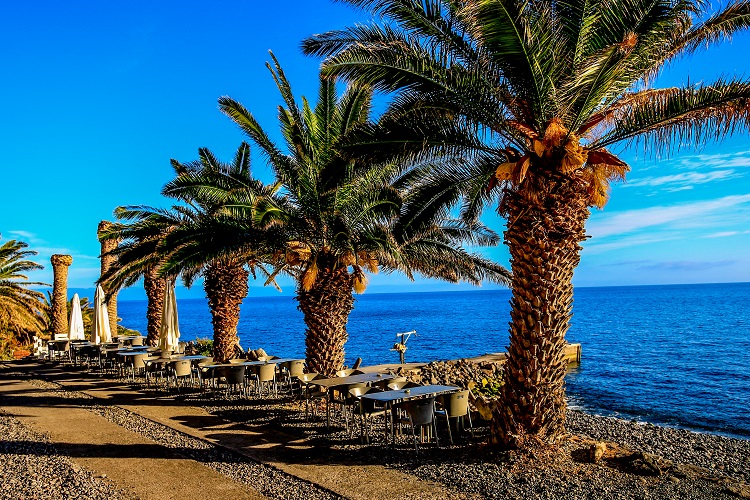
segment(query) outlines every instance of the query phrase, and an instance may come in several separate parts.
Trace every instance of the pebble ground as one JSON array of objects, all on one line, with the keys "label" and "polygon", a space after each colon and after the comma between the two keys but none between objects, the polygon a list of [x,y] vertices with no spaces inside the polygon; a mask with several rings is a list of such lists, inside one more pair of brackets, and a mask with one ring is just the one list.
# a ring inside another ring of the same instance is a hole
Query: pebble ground
[{"label": "pebble ground", "polygon": [[[316,446],[308,459],[341,464],[378,463],[413,474],[422,479],[441,482],[454,491],[456,498],[539,499],[562,498],[601,499],[737,498],[750,493],[750,441],[589,415],[576,411],[568,411],[567,427],[574,437],[564,442],[555,453],[539,452],[539,456],[495,455],[482,443],[488,429],[479,425],[473,441],[464,434],[461,445],[447,446],[447,436],[440,430],[441,448],[427,444],[415,455],[410,438],[402,437],[395,447],[384,446],[382,440],[383,428],[375,425],[372,431],[373,444],[361,445],[357,428],[350,434],[337,419],[331,433],[323,433],[324,421],[311,422],[301,417],[299,403],[283,397],[270,404],[234,397],[214,399],[200,394],[178,396],[221,417],[261,429],[265,426],[307,438]],[[0,491],[0,499],[39,498],[121,499],[129,497],[104,478],[98,478],[60,454],[43,436],[34,433],[10,416],[0,413],[0,469],[3,473],[3,487]],[[81,405],[112,422],[139,433],[209,467],[230,478],[245,483],[271,498],[292,498],[297,500],[342,498],[329,491],[226,449],[181,433],[119,407],[104,406],[80,393],[65,391],[57,384],[34,379],[35,386],[77,399]],[[690,467],[688,473],[677,473],[678,467],[659,475],[637,473],[604,460],[598,463],[589,463],[579,457],[590,440],[604,441],[661,457],[676,464]]]}]

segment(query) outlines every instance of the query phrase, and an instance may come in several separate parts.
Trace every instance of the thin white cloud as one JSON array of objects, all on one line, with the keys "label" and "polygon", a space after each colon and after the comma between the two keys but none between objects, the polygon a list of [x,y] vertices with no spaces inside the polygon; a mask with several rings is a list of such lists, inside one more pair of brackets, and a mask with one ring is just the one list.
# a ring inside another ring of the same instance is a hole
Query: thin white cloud
[{"label": "thin white cloud", "polygon": [[743,231],[726,231],[713,233],[708,235],[704,236],[704,238],[720,238],[746,234],[750,234],[750,230]]},{"label": "thin white cloud", "polygon": [[589,234],[595,238],[601,238],[632,233],[642,230],[670,224],[680,224],[684,227],[697,227],[704,224],[703,218],[714,214],[719,211],[729,209],[738,210],[740,206],[750,203],[750,194],[744,195],[733,195],[713,200],[703,201],[667,206],[659,206],[633,210],[604,215],[592,220],[588,228]]},{"label": "thin white cloud", "polygon": [[694,155],[681,158],[678,163],[680,167],[690,169],[697,169],[706,170],[712,168],[717,168],[750,167],[750,151],[744,151],[731,153],[707,154]]},{"label": "thin white cloud", "polygon": [[43,242],[43,240],[39,239],[35,234],[27,231],[21,230],[10,230],[6,232],[14,239],[18,239],[26,242],[31,244]]},{"label": "thin white cloud", "polygon": [[622,186],[626,188],[641,187],[658,187],[666,185],[676,185],[677,187],[671,190],[691,189],[694,185],[726,180],[741,177],[732,169],[725,169],[723,170],[714,170],[706,172],[687,172],[671,175],[655,177],[647,177],[630,181],[626,181]]},{"label": "thin white cloud", "polygon": [[710,262],[700,261],[677,261],[655,262],[654,263],[640,266],[637,269],[649,271],[670,271],[689,272],[704,271],[717,268],[731,266],[737,263],[735,261],[727,260],[723,260],[721,261]]},{"label": "thin white cloud", "polygon": [[674,235],[641,235],[637,236],[628,236],[620,237],[613,241],[598,242],[589,240],[581,244],[584,248],[584,255],[596,254],[608,251],[635,246],[664,242],[679,239],[679,237]]}]

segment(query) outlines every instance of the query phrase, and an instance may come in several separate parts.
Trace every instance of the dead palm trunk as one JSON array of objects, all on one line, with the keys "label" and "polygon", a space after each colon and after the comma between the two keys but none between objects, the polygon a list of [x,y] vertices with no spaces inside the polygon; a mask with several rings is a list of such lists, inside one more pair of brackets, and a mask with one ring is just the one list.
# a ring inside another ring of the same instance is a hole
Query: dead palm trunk
[{"label": "dead palm trunk", "polygon": [[215,262],[207,266],[204,276],[204,287],[208,300],[211,313],[214,333],[214,347],[213,356],[216,362],[225,362],[233,357],[238,341],[237,330],[240,314],[240,307],[249,290],[248,283],[249,272],[240,264],[220,262]]},{"label": "dead palm trunk", "polygon": [[545,175],[545,195],[535,198],[514,192],[507,192],[502,207],[509,222],[504,241],[509,247],[513,274],[512,283],[510,342],[503,378],[500,403],[493,415],[492,440],[507,447],[521,446],[529,437],[552,443],[564,430],[566,406],[564,384],[566,366],[563,358],[566,334],[572,314],[573,290],[572,281],[573,273],[580,260],[580,242],[585,239],[585,223],[589,215],[587,194],[580,178],[551,171]]},{"label": "dead palm trunk", "polygon": [[73,262],[72,256],[60,254],[53,254],[50,259],[53,267],[53,283],[51,312],[52,320],[52,334],[69,334],[67,303],[67,286],[68,268]]},{"label": "dead palm trunk", "polygon": [[[117,336],[117,325],[118,321],[117,308],[117,297],[119,290],[111,286],[109,282],[103,282],[102,287],[105,293],[111,331],[113,336]],[[119,244],[120,239],[110,239],[102,240],[100,237],[101,249],[101,256],[100,260],[101,266],[101,276],[103,276],[116,265],[116,257],[110,254]],[[101,221],[98,226],[98,233],[100,236],[102,232],[110,228],[112,223],[108,221]]]},{"label": "dead palm trunk", "polygon": [[346,327],[349,315],[353,308],[352,279],[345,267],[341,267],[332,271],[330,268],[318,270],[317,278],[311,288],[306,291],[299,284],[297,293],[298,307],[304,314],[304,320],[307,327],[305,340],[306,346],[306,361],[309,370],[330,377],[343,367],[345,356],[344,346],[348,338]]},{"label": "dead palm trunk", "polygon": [[144,274],[144,289],[146,293],[148,302],[147,305],[147,345],[156,346],[158,342],[164,303],[166,287],[166,279],[158,277],[158,268],[154,266],[149,268]]}]

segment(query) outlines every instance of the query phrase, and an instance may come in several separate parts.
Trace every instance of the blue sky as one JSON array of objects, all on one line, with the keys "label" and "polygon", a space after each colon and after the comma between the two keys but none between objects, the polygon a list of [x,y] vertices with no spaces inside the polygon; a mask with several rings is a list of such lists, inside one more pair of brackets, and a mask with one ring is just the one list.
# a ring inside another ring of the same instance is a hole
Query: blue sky
[{"label": "blue sky", "polygon": [[[70,288],[90,288],[99,273],[96,227],[100,220],[111,219],[115,206],[133,204],[167,206],[159,190],[171,176],[170,157],[186,162],[196,158],[198,147],[207,147],[228,162],[244,137],[217,109],[216,98],[229,94],[252,110],[267,130],[276,132],[277,91],[265,66],[270,48],[279,57],[297,95],[316,96],[318,60],[300,55],[299,43],[305,36],[367,20],[367,15],[337,2],[295,0],[284,2],[252,2],[138,1],[14,2],[6,5],[0,23],[3,77],[0,81],[3,194],[0,198],[0,231],[4,240],[15,238],[29,242],[46,268],[31,278],[51,283],[50,254],[67,253],[74,257],[69,280]],[[603,211],[594,211],[587,227],[589,235],[575,279],[577,286],[750,281],[750,141],[746,130],[720,144],[711,144],[698,152],[686,148],[662,159],[636,148],[618,151],[633,168],[626,183],[613,187],[612,200]],[[657,80],[660,86],[712,80],[720,75],[749,75],[747,54],[750,49],[750,37],[744,35],[717,50],[673,65]],[[457,286],[421,280],[412,285],[405,277],[378,275],[371,279],[370,291],[447,290]],[[259,157],[254,164],[255,175],[270,181],[270,173]],[[508,263],[505,248],[483,250],[499,262]],[[484,219],[500,233],[503,222],[489,210]],[[286,293],[294,290],[289,281],[281,283]],[[199,286],[187,296],[203,296]],[[253,288],[252,294],[271,293]]]}]

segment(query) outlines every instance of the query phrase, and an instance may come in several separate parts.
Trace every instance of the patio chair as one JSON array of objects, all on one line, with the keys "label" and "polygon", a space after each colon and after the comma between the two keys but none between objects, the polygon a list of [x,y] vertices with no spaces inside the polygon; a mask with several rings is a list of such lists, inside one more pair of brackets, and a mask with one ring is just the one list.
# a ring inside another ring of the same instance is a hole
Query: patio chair
[{"label": "patio chair", "polygon": [[350,409],[353,408],[357,401],[357,398],[351,395],[351,391],[355,389],[365,389],[369,387],[364,383],[355,383],[353,384],[347,384],[333,387],[333,392],[329,401],[329,402],[339,406],[340,408],[340,412],[344,418],[346,431],[349,431],[349,417]]},{"label": "patio chair", "polygon": [[410,400],[405,402],[400,405],[406,412],[407,416],[407,420],[411,427],[416,453],[419,451],[417,443],[416,430],[419,426],[421,436],[423,436],[424,427],[428,427],[428,431],[432,430],[435,437],[436,445],[439,446],[439,442],[436,428],[435,411],[435,398],[425,398],[427,399]]},{"label": "patio chair", "polygon": [[204,390],[204,382],[209,381],[213,384],[215,379],[213,370],[205,367],[208,365],[213,364],[213,357],[208,357],[208,358],[200,360],[198,362],[193,368],[193,370],[198,379],[200,388]]},{"label": "patio chair", "polygon": [[363,374],[364,372],[357,369],[352,368],[350,369],[346,369],[340,370],[335,373],[336,377],[347,377],[347,376]]},{"label": "patio chair", "polygon": [[190,378],[190,382],[192,386],[193,380],[193,376],[192,365],[190,360],[179,360],[172,363],[171,370],[171,375],[174,381],[175,387],[179,393],[179,381],[186,378]]},{"label": "patio chair", "polygon": [[392,379],[388,378],[381,380],[376,381],[371,384],[372,386],[377,387],[383,390],[393,390],[388,386],[391,384],[402,383],[406,383],[407,381],[406,377],[398,377]]},{"label": "patio chair", "polygon": [[389,390],[398,390],[411,388],[420,386],[419,384],[406,380],[404,377],[403,380],[398,380],[394,379],[394,380],[387,381],[387,386]]},{"label": "patio chair", "polygon": [[227,388],[226,394],[228,395],[232,393],[234,389],[239,389],[244,396],[247,396],[247,384],[245,375],[246,367],[241,365],[237,366],[225,367],[220,370],[220,375],[225,381]]},{"label": "patio chair", "polygon": [[[306,421],[309,417],[309,409],[311,401],[320,400],[324,400],[327,396],[327,392],[317,387],[313,388],[311,382],[317,379],[327,378],[318,373],[312,372],[300,375],[297,377],[300,382],[305,400],[305,413]],[[317,405],[313,403],[313,415],[317,416]]]},{"label": "patio chair", "polygon": [[158,387],[159,383],[168,379],[167,367],[168,355],[164,354],[158,354],[154,355],[149,353],[145,353],[142,358],[140,357],[143,355],[137,355],[133,358],[140,358],[143,359],[144,365],[144,375],[147,386],[150,386],[151,380],[153,378],[158,377],[154,385]]},{"label": "patio chair", "polygon": [[361,419],[360,428],[360,439],[362,440],[364,433],[365,442],[369,444],[370,440],[370,419],[375,415],[383,414],[385,418],[386,432],[388,427],[387,421],[388,415],[385,406],[379,405],[376,401],[369,399],[363,399],[362,396],[369,393],[378,392],[382,392],[381,389],[374,387],[354,387],[349,390],[350,397],[354,399],[355,403],[353,411],[354,414],[359,414]]},{"label": "patio chair", "polygon": [[130,344],[132,346],[143,346],[144,344],[144,337],[140,336],[138,336],[131,339]]},{"label": "patio chair", "polygon": [[463,423],[463,417],[468,416],[469,422],[469,426],[472,437],[474,436],[469,405],[469,389],[437,397],[437,401],[442,404],[443,409],[439,409],[435,411],[436,416],[444,416],[446,420],[451,445],[453,445],[453,441],[450,421],[451,417],[456,419],[456,429],[459,430],[459,422]]},{"label": "patio chair", "polygon": [[256,374],[255,379],[257,391],[257,396],[262,397],[264,387],[268,387],[268,394],[270,395],[272,388],[274,396],[277,396],[276,368],[276,364],[270,363],[256,366]]},{"label": "patio chair", "polygon": [[[128,361],[126,361],[124,366],[126,374],[129,373],[133,382],[135,382],[135,378],[137,373],[145,373],[146,369],[145,361],[149,354],[144,353],[131,356],[128,356]],[[148,374],[146,374],[146,380],[148,383]]]},{"label": "patio chair", "polygon": [[[281,367],[281,373],[287,389],[293,395],[293,385],[295,382],[299,382],[299,376],[304,374],[305,362],[304,360],[297,360],[284,363]],[[300,393],[301,391],[301,383],[300,385]]]}]

